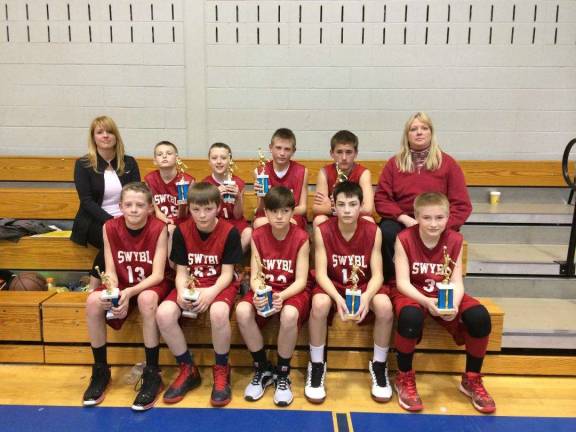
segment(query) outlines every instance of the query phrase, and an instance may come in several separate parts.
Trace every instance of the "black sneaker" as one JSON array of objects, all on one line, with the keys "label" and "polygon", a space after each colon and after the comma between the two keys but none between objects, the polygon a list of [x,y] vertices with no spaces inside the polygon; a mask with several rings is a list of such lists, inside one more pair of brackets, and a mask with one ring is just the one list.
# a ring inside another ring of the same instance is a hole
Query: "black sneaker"
[{"label": "black sneaker", "polygon": [[111,376],[108,364],[98,363],[92,366],[92,374],[89,385],[83,396],[83,406],[96,406],[104,400],[105,392]]},{"label": "black sneaker", "polygon": [[392,396],[392,389],[388,377],[386,362],[377,362],[369,361],[369,370],[372,382],[371,391],[371,395],[374,400],[378,402],[386,402],[390,400]]},{"label": "black sneaker", "polygon": [[182,400],[187,392],[197,387],[201,384],[201,377],[197,367],[192,364],[180,363],[180,371],[178,376],[166,391],[163,397],[164,402],[170,404],[176,403]]},{"label": "black sneaker", "polygon": [[156,367],[150,367],[146,366],[143,371],[140,383],[141,383],[140,389],[136,397],[132,406],[132,410],[139,411],[144,411],[153,407],[159,394],[163,389],[163,384],[159,369]]},{"label": "black sneaker", "polygon": [[225,366],[221,365],[213,365],[213,374],[214,382],[211,395],[211,404],[216,407],[221,407],[226,405],[230,402],[232,397],[230,379],[230,366],[229,364]]}]

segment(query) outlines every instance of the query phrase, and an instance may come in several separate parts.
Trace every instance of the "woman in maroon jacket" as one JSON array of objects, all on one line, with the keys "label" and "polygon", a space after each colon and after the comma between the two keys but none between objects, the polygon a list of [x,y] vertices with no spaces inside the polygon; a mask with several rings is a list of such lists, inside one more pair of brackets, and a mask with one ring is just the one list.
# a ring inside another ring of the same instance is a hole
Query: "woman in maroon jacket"
[{"label": "woman in maroon jacket", "polygon": [[414,217],[413,204],[415,197],[424,192],[438,192],[447,196],[450,203],[450,214],[448,225],[450,229],[459,230],[471,213],[472,207],[461,168],[453,158],[441,151],[436,139],[432,122],[429,116],[422,111],[412,115],[405,124],[400,152],[388,161],[382,170],[375,196],[375,209],[382,218],[380,225],[383,234],[382,249],[385,279],[387,281],[394,276],[394,266],[393,259],[395,238],[400,231],[417,223]]}]

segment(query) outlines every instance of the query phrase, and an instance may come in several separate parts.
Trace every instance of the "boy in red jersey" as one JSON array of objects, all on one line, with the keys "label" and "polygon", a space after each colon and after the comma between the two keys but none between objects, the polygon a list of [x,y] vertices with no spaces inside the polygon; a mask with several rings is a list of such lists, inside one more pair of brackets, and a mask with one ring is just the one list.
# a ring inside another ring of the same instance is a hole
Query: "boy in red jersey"
[{"label": "boy in red jersey", "polygon": [[[272,137],[269,147],[273,159],[265,164],[264,171],[269,177],[269,187],[282,186],[286,187],[292,191],[295,197],[296,205],[292,219],[297,225],[306,231],[307,223],[306,215],[307,207],[308,173],[307,168],[291,159],[296,150],[296,137],[290,129],[282,128],[275,131]],[[267,221],[264,211],[262,199],[259,199],[259,203],[255,219],[253,223],[254,228],[256,228],[268,222]],[[254,185],[254,189],[257,193],[261,187],[256,179]]]},{"label": "boy in red jersey", "polygon": [[[159,349],[159,336],[155,318],[155,313],[159,302],[167,295],[172,285],[165,278],[167,255],[167,234],[165,224],[150,215],[153,211],[152,198],[150,191],[144,183],[134,182],[124,186],[121,193],[120,208],[123,215],[105,222],[103,233],[106,274],[110,287],[121,289],[117,307],[112,307],[110,300],[102,300],[101,295],[105,287],[101,286],[88,297],[86,307],[87,322],[94,359],[91,381],[83,397],[83,406],[93,406],[102,402],[106,388],[110,379],[110,371],[107,362],[106,335],[106,323],[116,330],[120,329],[129,313],[136,304],[142,316],[146,363],[142,378],[143,383],[131,409],[140,411],[151,408],[162,388],[162,382],[158,365]],[[107,321],[105,311],[112,309],[113,318]]]},{"label": "boy in red jersey", "polygon": [[[362,206],[362,190],[359,185],[351,182],[341,182],[334,188],[334,198],[337,218],[333,218],[314,228],[316,285],[313,291],[312,307],[309,320],[310,348],[310,362],[308,366],[305,395],[310,402],[321,403],[326,397],[324,382],[326,373],[325,352],[325,345],[327,333],[327,323],[331,321],[336,310],[342,320],[349,319],[349,312],[345,300],[346,290],[354,280],[362,294],[356,316],[358,323],[362,323],[370,311],[375,318],[374,329],[374,359],[368,363],[372,381],[371,394],[374,400],[384,402],[391,398],[392,390],[388,380],[386,363],[393,316],[392,306],[388,294],[389,290],[383,283],[381,248],[381,234],[376,224],[359,217]],[[354,279],[352,272],[356,268]]]},{"label": "boy in red jersey", "polygon": [[213,143],[210,148],[208,156],[212,174],[201,181],[209,183],[217,186],[223,199],[226,194],[234,197],[234,202],[227,203],[223,201],[221,205],[221,209],[218,215],[219,219],[224,219],[236,227],[241,236],[241,242],[243,253],[247,251],[250,245],[252,230],[245,218],[243,212],[243,199],[245,183],[240,177],[233,175],[232,179],[235,184],[226,186],[225,182],[228,178],[229,167],[232,161],[232,153],[231,149],[227,144],[221,143]]},{"label": "boy in red jersey", "polygon": [[[313,223],[316,226],[325,221],[330,217],[334,215],[334,206],[332,195],[335,186],[340,182],[346,180],[360,185],[363,193],[363,202],[361,210],[361,214],[370,220],[374,207],[374,199],[370,171],[361,165],[354,162],[358,154],[358,137],[353,133],[346,130],[341,130],[332,137],[330,143],[330,155],[335,163],[324,166],[318,173],[316,188],[316,192],[314,197],[313,212],[315,216]],[[345,179],[339,178],[338,171],[345,175]]]},{"label": "boy in red jersey", "polygon": [[[201,378],[198,369],[193,362],[179,320],[184,309],[199,314],[209,310],[215,359],[213,370],[214,381],[210,402],[214,406],[224,406],[231,401],[230,371],[228,356],[230,348],[231,330],[229,317],[237,292],[237,285],[232,281],[233,277],[234,265],[241,261],[242,253],[239,233],[231,224],[217,217],[220,210],[220,192],[216,186],[203,182],[194,184],[190,189],[188,195],[189,208],[192,218],[179,225],[174,232],[171,259],[176,265],[176,287],[159,307],[157,314],[157,322],[163,337],[180,367],[179,375],[166,391],[163,398],[165,403],[176,403],[183,399],[186,393],[200,384]],[[193,275],[198,281],[199,298],[193,302],[183,298],[189,283],[189,275]]]},{"label": "boy in red jersey", "polygon": [[183,178],[191,184],[195,183],[195,178],[186,173],[178,174],[177,165],[178,151],[176,146],[172,143],[168,141],[161,141],[154,146],[154,164],[159,168],[145,176],[144,180],[152,192],[153,196],[155,213],[156,217],[168,225],[169,233],[172,233],[176,225],[184,221],[189,215],[187,210],[187,206],[179,206],[177,203],[177,188],[176,183]]},{"label": "boy in red jersey", "polygon": [[256,289],[259,288],[258,273],[261,264],[266,283],[273,289],[273,309],[280,314],[280,327],[278,335],[278,363],[276,371],[274,403],[279,406],[288,406],[293,400],[289,376],[291,359],[296,343],[299,330],[308,317],[309,311],[310,293],[306,289],[309,261],[309,245],[308,234],[290,221],[294,211],[295,201],[292,192],[284,187],[278,186],[271,189],[263,199],[265,210],[269,223],[258,228],[253,232],[251,251],[251,291],[244,296],[236,308],[236,318],[241,332],[254,361],[254,377],[243,393],[246,400],[254,402],[263,396],[266,388],[274,382],[274,373],[271,365],[267,360],[261,328],[271,319],[256,314],[258,309],[262,309],[269,301],[256,296]]},{"label": "boy in red jersey", "polygon": [[[488,310],[475,299],[465,294],[462,277],[462,248],[463,238],[461,234],[447,228],[449,217],[449,201],[443,194],[432,192],[419,195],[414,202],[414,208],[417,224],[404,230],[398,235],[395,246],[396,280],[397,289],[392,289],[391,296],[398,322],[395,338],[399,371],[395,384],[400,406],[409,411],[419,411],[424,407],[417,391],[412,361],[415,348],[421,338],[424,320],[428,314],[452,335],[456,343],[466,347],[466,371],[462,377],[460,389],[463,393],[470,397],[475,408],[482,413],[494,412],[495,404],[483,385],[480,372],[486,351],[491,330],[491,321]],[[450,265],[451,275],[450,280],[454,285],[454,311],[448,313],[438,310],[438,283],[444,280],[441,267],[448,257],[453,261]]]}]

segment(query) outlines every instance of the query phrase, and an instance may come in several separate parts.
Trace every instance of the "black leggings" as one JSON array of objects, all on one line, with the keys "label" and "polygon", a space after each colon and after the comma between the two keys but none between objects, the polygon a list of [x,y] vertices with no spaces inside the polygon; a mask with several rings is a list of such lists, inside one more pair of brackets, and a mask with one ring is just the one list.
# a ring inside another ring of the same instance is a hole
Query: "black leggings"
[{"label": "black leggings", "polygon": [[399,232],[404,229],[404,225],[394,220],[388,219],[383,219],[380,223],[380,227],[382,234],[382,244],[381,248],[383,260],[383,270],[385,282],[388,282],[391,278],[395,277],[395,270],[393,258],[394,258],[394,247],[396,238]]},{"label": "black leggings", "polygon": [[93,246],[98,249],[98,252],[94,259],[92,267],[90,271],[90,275],[95,277],[99,279],[99,276],[95,268],[97,265],[102,273],[105,271],[105,264],[103,248],[103,225],[96,222],[90,226],[88,233],[87,243]]}]

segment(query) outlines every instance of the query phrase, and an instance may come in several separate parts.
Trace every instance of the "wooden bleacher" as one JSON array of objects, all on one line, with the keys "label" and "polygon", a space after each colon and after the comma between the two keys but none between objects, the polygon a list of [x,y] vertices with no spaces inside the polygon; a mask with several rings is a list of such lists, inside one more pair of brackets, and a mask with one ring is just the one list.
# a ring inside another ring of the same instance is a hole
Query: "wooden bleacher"
[{"label": "wooden bleacher", "polygon": [[[0,292],[0,328],[10,329],[32,314],[37,318],[31,328],[36,328],[41,323],[40,339],[19,339],[21,333],[8,331],[0,333],[0,362],[90,363],[91,359],[84,314],[85,293],[34,293],[40,297],[26,298],[18,293]],[[73,184],[74,158],[26,157],[5,157],[0,160],[0,217],[72,220],[78,207],[78,199]],[[27,237],[17,243],[0,241],[0,268],[40,270],[87,270],[91,265],[95,250],[78,246],[64,238],[35,238]],[[518,162],[514,161],[460,161],[469,186],[563,186],[560,163],[545,161]],[[493,319],[493,333],[484,369],[487,373],[526,374],[576,374],[575,362],[565,358],[550,365],[550,357],[513,356],[499,354],[502,334],[503,312],[488,299],[482,299]],[[370,358],[372,343],[371,326],[362,327],[350,332],[351,323],[341,323],[337,318],[330,334],[328,358],[329,365],[344,369],[365,369]],[[424,371],[455,372],[463,369],[464,357],[445,332],[433,322],[428,322],[425,330],[426,336],[415,358],[415,367]],[[141,333],[137,314],[127,322],[124,331],[110,333],[109,359],[112,363],[131,364],[142,360]],[[204,317],[196,322],[190,319],[186,326],[188,339],[195,351],[198,364],[212,364],[212,351],[210,347],[209,324]],[[232,364],[239,366],[251,364],[251,359],[233,322]],[[184,159],[191,173],[199,180],[210,173],[205,159]],[[296,367],[305,367],[308,357],[306,340],[308,335],[303,331],[293,360]],[[251,180],[255,161],[239,160],[237,174],[247,180]],[[309,183],[315,185],[318,170],[330,161],[302,161],[310,170]],[[385,161],[360,161],[371,170],[374,185]],[[245,214],[251,218],[257,198],[249,191],[246,196]],[[138,159],[142,176],[154,169],[150,159]],[[272,344],[277,325],[267,327],[265,339],[267,344]],[[161,364],[173,364],[173,358],[164,347],[161,352]],[[19,300],[11,296],[17,293]]]}]

